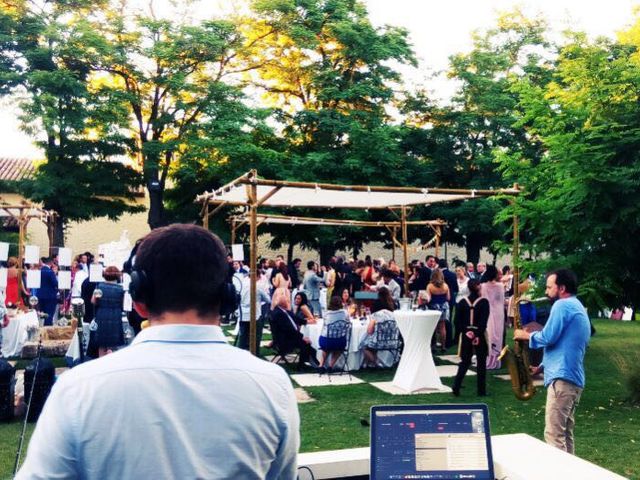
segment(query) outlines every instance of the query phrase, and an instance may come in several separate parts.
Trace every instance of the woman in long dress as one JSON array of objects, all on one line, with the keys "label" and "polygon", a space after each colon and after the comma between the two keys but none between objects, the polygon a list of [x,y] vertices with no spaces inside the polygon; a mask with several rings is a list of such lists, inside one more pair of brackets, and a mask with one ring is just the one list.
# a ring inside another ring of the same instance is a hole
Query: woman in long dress
[{"label": "woman in long dress", "polygon": [[[124,292],[122,286],[117,282],[121,274],[117,267],[109,266],[104,270],[103,275],[105,281],[98,283],[92,297],[91,301],[95,306],[95,333],[90,339],[91,351],[95,354],[95,349],[100,358],[109,352],[125,344],[122,322]],[[96,294],[99,290],[100,294]]]},{"label": "woman in long dress", "polygon": [[498,358],[503,347],[503,333],[505,325],[504,310],[504,286],[499,280],[499,276],[497,268],[493,265],[488,265],[484,274],[486,282],[482,284],[482,297],[486,298],[489,302],[490,308],[489,318],[487,328],[489,346],[487,360],[487,369],[500,369],[501,363]]},{"label": "woman in long dress", "polygon": [[6,305],[17,306],[23,304],[19,290],[18,279],[19,275],[18,266],[18,259],[15,257],[9,257],[7,264],[7,278],[6,297],[5,299]]}]

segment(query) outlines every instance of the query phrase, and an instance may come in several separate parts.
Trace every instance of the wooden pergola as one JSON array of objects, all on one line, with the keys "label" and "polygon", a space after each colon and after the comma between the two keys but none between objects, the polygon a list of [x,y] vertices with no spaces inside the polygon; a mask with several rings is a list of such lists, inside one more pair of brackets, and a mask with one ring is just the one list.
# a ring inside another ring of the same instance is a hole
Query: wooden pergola
[{"label": "wooden pergola", "polygon": [[16,205],[12,205],[4,202],[0,198],[0,218],[12,218],[17,222],[19,230],[18,257],[18,291],[22,292],[22,283],[23,263],[27,226],[32,219],[37,219],[43,222],[47,227],[47,234],[49,242],[50,251],[53,245],[53,237],[55,229],[55,223],[57,214],[53,211],[45,210],[41,208],[25,202]]},{"label": "wooden pergola", "polygon": [[[242,206],[248,208],[248,213],[242,217],[249,224],[250,236],[250,348],[252,353],[256,354],[256,300],[257,228],[259,224],[258,210],[260,207],[285,208],[359,209],[364,210],[374,209],[391,211],[398,221],[394,222],[401,231],[401,242],[404,259],[405,284],[408,284],[407,228],[409,224],[407,217],[416,206],[445,202],[470,200],[478,198],[497,197],[508,197],[513,198],[521,192],[516,184],[512,188],[495,190],[449,189],[441,188],[345,185],[264,179],[259,178],[256,170],[252,170],[214,191],[204,193],[196,197],[196,202],[203,204],[202,212],[203,226],[208,229],[209,218],[226,206]],[[518,254],[517,219],[514,218],[514,256]],[[367,222],[380,226],[387,222]],[[321,221],[318,219],[309,219],[309,221]],[[513,281],[517,285],[517,277]],[[325,221],[324,225],[330,225]]]},{"label": "wooden pergola", "polygon": [[[391,233],[392,241],[392,259],[396,261],[396,247],[403,248],[403,244],[397,239],[397,231],[403,227],[400,221],[365,221],[342,219],[334,219],[298,216],[289,216],[269,214],[258,214],[257,217],[258,226],[265,224],[288,225],[295,226],[299,225],[304,226],[331,226],[361,228],[385,228]],[[436,220],[429,220],[407,221],[407,226],[427,226],[433,231],[434,236],[421,247],[425,248],[434,245],[435,249],[435,256],[439,258],[439,251],[442,234],[442,228],[448,224],[442,220],[438,219]],[[236,243],[236,234],[238,229],[250,223],[250,215],[234,215],[228,218],[231,225],[231,244]]]}]

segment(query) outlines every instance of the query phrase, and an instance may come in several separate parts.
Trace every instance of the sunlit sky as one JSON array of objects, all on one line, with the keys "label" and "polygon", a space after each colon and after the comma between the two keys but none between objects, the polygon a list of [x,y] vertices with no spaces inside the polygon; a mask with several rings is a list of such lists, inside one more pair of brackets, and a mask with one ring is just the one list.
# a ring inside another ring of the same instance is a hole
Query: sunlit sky
[{"label": "sunlit sky", "polygon": [[[474,30],[487,28],[492,25],[498,12],[512,9],[519,5],[527,15],[543,14],[554,30],[560,31],[567,28],[583,30],[595,37],[601,35],[611,36],[631,23],[634,6],[639,4],[640,0],[613,0],[599,1],[577,0],[532,0],[521,2],[509,0],[366,0],[372,22],[376,25],[388,24],[406,27],[421,65],[417,70],[403,72],[412,83],[423,84],[432,90],[436,96],[447,99],[455,87],[442,76],[436,79],[424,80],[432,74],[446,70],[449,56],[455,53],[467,51],[471,48],[471,34]],[[0,103],[0,157],[42,158],[42,152],[32,145],[32,140],[20,131],[14,106],[4,98]],[[230,2],[203,0],[198,9],[198,17],[210,10],[214,14],[229,8]],[[163,10],[160,4],[158,10]]]}]

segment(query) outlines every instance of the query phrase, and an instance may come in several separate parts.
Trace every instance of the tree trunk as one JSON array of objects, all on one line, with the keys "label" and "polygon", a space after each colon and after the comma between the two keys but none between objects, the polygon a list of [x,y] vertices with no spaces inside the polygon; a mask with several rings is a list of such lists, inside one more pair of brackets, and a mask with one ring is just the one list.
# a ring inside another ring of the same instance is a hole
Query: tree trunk
[{"label": "tree trunk", "polygon": [[55,220],[54,228],[52,230],[53,235],[50,239],[49,256],[51,256],[55,253],[57,253],[57,249],[53,247],[64,247],[65,245],[64,229],[66,221],[63,217],[58,216]]},{"label": "tree trunk", "polygon": [[353,257],[356,261],[360,252],[360,246],[359,242],[355,241],[354,242],[352,247],[353,253]]},{"label": "tree trunk", "polygon": [[293,256],[294,250],[296,243],[291,242],[288,244],[287,251],[287,264],[289,265],[291,264],[293,260]]},{"label": "tree trunk", "polygon": [[165,225],[166,221],[163,201],[164,191],[159,180],[157,178],[157,173],[154,180],[153,175],[147,182],[147,188],[149,195],[149,201],[148,224],[151,229],[154,229]]},{"label": "tree trunk", "polygon": [[482,242],[481,235],[474,232],[472,232],[467,235],[465,247],[467,256],[466,261],[471,263],[477,264],[480,258],[480,252],[483,246]]},{"label": "tree trunk", "polygon": [[331,258],[335,254],[336,250],[335,246],[332,244],[328,244],[324,245],[320,245],[319,251],[320,257],[320,265],[328,265]]}]

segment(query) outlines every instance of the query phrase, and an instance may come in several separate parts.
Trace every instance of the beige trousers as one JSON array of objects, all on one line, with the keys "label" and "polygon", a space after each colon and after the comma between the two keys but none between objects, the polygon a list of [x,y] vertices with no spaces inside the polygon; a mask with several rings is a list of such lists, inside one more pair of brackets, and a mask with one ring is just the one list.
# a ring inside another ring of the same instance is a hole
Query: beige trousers
[{"label": "beige trousers", "polygon": [[575,412],[583,389],[569,382],[559,379],[552,382],[549,386],[547,392],[545,419],[545,427],[544,436],[547,443],[567,452],[571,454],[575,452],[574,442]]}]

